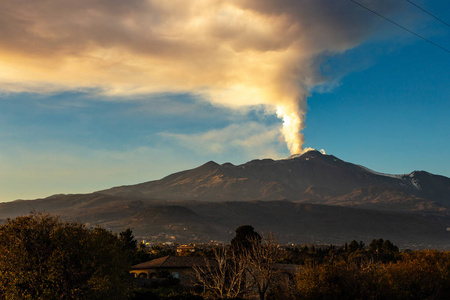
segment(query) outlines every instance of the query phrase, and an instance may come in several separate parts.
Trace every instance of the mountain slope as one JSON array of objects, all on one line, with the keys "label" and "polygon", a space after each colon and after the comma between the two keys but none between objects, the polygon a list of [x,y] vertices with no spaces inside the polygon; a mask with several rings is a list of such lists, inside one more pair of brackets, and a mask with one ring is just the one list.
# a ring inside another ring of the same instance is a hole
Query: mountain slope
[{"label": "mountain slope", "polygon": [[117,187],[98,192],[104,194],[125,197],[135,197],[165,200],[237,201],[260,200],[281,200],[286,199],[294,201],[339,205],[369,207],[376,209],[385,209],[384,204],[401,203],[401,205],[391,205],[394,210],[409,211],[422,210],[443,211],[450,207],[450,179],[446,177],[432,174],[422,171],[417,171],[404,175],[392,175],[378,173],[361,166],[345,162],[331,155],[324,155],[317,151],[309,151],[304,154],[281,160],[274,160],[268,159],[251,161],[245,164],[236,166],[229,163],[221,165],[211,161],[197,168],[173,174],[162,179],[134,185]]},{"label": "mountain slope", "polygon": [[0,219],[26,214],[31,211],[44,212],[59,215],[64,219],[80,221],[90,226],[99,225],[115,232],[131,228],[137,237],[162,242],[170,241],[181,242],[208,242],[212,240],[229,241],[237,227],[244,224],[251,224],[259,231],[267,233],[271,231],[275,233],[280,242],[307,243],[341,243],[355,239],[367,242],[374,238],[390,239],[401,247],[420,248],[440,248],[450,249],[450,178],[417,171],[404,175],[380,174],[364,167],[343,161],[331,155],[324,155],[316,151],[311,151],[302,155],[298,155],[282,160],[254,160],[242,165],[207,163],[197,168],[176,173],[159,180],[134,185],[117,187],[88,194],[54,195],[47,198],[34,200],[19,200],[0,204]]}]

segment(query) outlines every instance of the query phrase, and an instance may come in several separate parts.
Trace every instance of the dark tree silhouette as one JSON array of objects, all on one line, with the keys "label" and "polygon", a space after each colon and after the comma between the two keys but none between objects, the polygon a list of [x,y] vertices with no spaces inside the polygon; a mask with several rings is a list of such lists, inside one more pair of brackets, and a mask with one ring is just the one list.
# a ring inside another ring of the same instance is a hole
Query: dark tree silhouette
[{"label": "dark tree silhouette", "polygon": [[347,251],[350,252],[354,252],[358,250],[359,248],[360,250],[360,244],[355,240],[351,241],[348,245],[348,247]]},{"label": "dark tree silhouette", "polygon": [[132,251],[136,251],[138,250],[137,245],[137,241],[134,236],[130,228],[128,228],[124,231],[119,233],[119,240],[123,243],[123,247],[128,250]]},{"label": "dark tree silhouette", "polygon": [[255,231],[253,227],[249,225],[242,225],[235,230],[236,234],[234,238],[233,238],[231,242],[231,246],[234,251],[239,251],[245,249],[250,249],[255,242],[260,243],[261,241],[261,236],[256,232]]}]

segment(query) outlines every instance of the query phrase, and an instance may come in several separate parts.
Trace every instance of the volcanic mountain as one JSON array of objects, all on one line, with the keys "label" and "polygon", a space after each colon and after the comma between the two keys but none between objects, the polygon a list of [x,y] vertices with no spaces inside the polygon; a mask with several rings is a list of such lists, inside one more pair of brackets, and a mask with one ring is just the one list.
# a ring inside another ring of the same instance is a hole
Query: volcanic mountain
[{"label": "volcanic mountain", "polygon": [[197,168],[173,174],[159,180],[134,185],[115,187],[98,193],[114,196],[161,200],[196,200],[209,202],[263,200],[285,200],[300,202],[362,207],[376,209],[405,211],[445,211],[450,205],[450,178],[419,171],[403,175],[393,175],[378,173],[364,167],[343,161],[332,155],[326,155],[314,150],[301,155],[297,155],[281,160],[264,159],[251,161],[237,166],[230,163],[220,164],[211,161]]},{"label": "volcanic mountain", "polygon": [[34,200],[19,200],[0,204],[0,218],[13,217],[35,211],[60,215],[63,219],[80,221],[89,225],[99,225],[117,232],[130,227],[137,237],[152,241],[201,242],[216,240],[227,242],[232,238],[234,229],[243,224],[250,224],[263,233],[272,231],[281,242],[306,243],[343,243],[355,239],[367,242],[374,238],[389,239],[401,247],[450,249],[450,178],[419,171],[401,175],[382,174],[316,151],[311,151],[280,160],[265,159],[251,161],[240,166],[229,163],[219,164],[211,161],[194,169],[179,172],[158,180],[127,186],[121,186],[88,194],[54,195],[47,198]]}]

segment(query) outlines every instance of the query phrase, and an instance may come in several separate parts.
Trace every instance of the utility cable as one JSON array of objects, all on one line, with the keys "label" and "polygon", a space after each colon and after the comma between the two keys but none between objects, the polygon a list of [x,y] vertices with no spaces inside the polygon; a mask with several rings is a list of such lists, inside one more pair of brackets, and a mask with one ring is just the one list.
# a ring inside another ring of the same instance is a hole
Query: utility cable
[{"label": "utility cable", "polygon": [[407,0],[406,1],[415,6],[419,9],[436,19],[446,25],[450,27],[450,24],[446,22],[429,12],[415,3],[411,1]]},{"label": "utility cable", "polygon": [[349,0],[352,2],[360,6],[376,15],[393,24],[408,32],[425,41],[433,45],[450,54],[450,50],[446,49],[446,48],[439,45],[416,33],[401,25],[380,14],[375,11],[374,11],[360,3],[356,1],[352,0]]}]

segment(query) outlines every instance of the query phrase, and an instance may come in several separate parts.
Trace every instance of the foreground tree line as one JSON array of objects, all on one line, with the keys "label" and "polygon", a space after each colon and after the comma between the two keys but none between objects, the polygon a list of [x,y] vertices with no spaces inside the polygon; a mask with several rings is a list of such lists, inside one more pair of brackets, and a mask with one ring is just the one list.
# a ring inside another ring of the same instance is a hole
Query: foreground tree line
[{"label": "foreground tree line", "polygon": [[362,263],[357,261],[344,261],[305,266],[296,276],[296,291],[301,299],[450,299],[450,254],[446,252],[424,250],[405,253],[400,253],[398,261],[387,263],[366,261]]},{"label": "foreground tree line", "polygon": [[0,299],[244,299],[257,297],[261,299],[450,299],[450,252],[430,250],[400,252],[396,245],[382,239],[375,239],[367,246],[361,242],[353,241],[342,246],[302,246],[280,247],[273,236],[262,237],[250,226],[241,226],[236,231],[236,235],[229,245],[198,251],[205,259],[205,265],[194,267],[193,277],[196,287],[181,286],[168,273],[167,280],[149,288],[139,288],[129,272],[132,265],[172,253],[170,249],[160,246],[154,248],[152,252],[138,245],[129,229],[116,235],[100,227],[90,228],[76,222],[64,222],[55,217],[38,213],[7,220],[0,228]]},{"label": "foreground tree line", "polygon": [[[214,260],[219,268],[197,269],[197,275],[210,294],[211,298],[227,298],[250,297],[256,293],[260,299],[422,299],[450,299],[450,252],[433,250],[412,251],[408,250],[401,252],[390,240],[375,239],[366,247],[363,242],[353,241],[342,246],[311,246],[280,248],[271,234],[262,240],[257,233],[251,233],[252,226],[243,226],[238,228],[229,248],[224,247],[214,250]],[[242,230],[247,231],[249,238],[239,236]],[[236,244],[237,239],[245,241]],[[212,278],[206,275],[213,274]],[[207,279],[202,281],[202,276]]]}]

